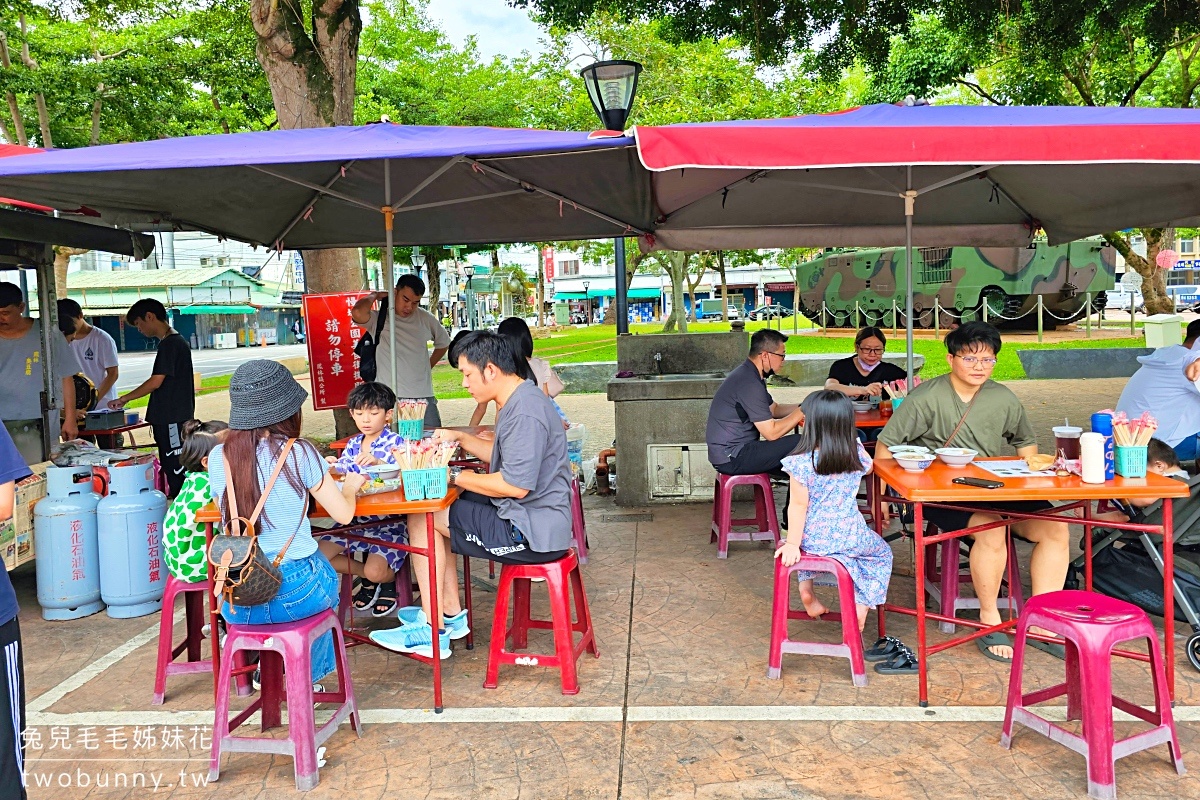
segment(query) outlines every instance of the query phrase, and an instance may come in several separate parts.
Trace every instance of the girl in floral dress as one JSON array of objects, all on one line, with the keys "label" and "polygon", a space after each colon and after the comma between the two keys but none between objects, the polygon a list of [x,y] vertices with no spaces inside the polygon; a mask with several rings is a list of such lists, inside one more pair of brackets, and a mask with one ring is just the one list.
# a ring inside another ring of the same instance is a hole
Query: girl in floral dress
[{"label": "girl in floral dress", "polygon": [[[806,419],[796,453],[783,459],[782,467],[791,477],[788,537],[775,553],[785,566],[795,565],[803,553],[834,558],[844,566],[852,578],[860,630],[864,627],[868,610],[885,602],[892,565],[892,552],[887,543],[869,527],[858,508],[857,495],[861,479],[872,470],[872,462],[856,435],[853,408],[850,400],[839,391],[823,390],[810,395],[801,403]],[[816,619],[828,611],[813,592],[813,572],[798,572],[801,600],[809,616]]]},{"label": "girl in floral dress", "polygon": [[207,579],[206,541],[204,524],[196,522],[196,514],[212,500],[207,469],[209,453],[220,443],[227,424],[220,421],[203,422],[193,419],[183,424],[180,462],[186,473],[180,492],[170,504],[163,525],[164,559],[170,574],[181,581],[192,583]]}]

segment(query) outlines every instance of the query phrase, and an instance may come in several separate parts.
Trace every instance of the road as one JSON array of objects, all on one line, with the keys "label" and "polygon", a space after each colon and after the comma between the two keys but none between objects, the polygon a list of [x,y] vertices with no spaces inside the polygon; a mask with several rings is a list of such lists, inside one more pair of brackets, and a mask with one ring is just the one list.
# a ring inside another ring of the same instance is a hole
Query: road
[{"label": "road", "polygon": [[[265,358],[274,360],[308,355],[305,345],[276,345],[264,347],[240,348],[232,350],[199,350],[192,353],[193,367],[205,377],[230,374],[241,364],[250,360]],[[119,364],[118,391],[124,392],[135,388],[151,376],[155,352],[119,353]]]}]

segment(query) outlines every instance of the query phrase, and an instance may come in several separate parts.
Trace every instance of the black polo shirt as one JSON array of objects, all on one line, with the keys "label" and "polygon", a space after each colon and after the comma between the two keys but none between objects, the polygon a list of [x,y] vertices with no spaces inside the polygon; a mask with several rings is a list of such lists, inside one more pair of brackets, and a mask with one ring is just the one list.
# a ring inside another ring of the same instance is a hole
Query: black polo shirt
[{"label": "black polo shirt", "polygon": [[[855,355],[834,362],[829,371],[828,378],[837,380],[841,384],[845,386],[857,386],[864,387],[876,382],[887,383],[897,380],[903,380],[907,378],[906,371],[893,363],[882,361],[866,376],[862,375],[855,365]],[[883,392],[883,399],[890,399],[890,395],[885,388]]]},{"label": "black polo shirt", "polygon": [[771,408],[774,402],[767,389],[765,379],[761,377],[755,365],[748,359],[730,372],[717,391],[711,404],[706,427],[706,439],[710,462],[714,465],[724,464],[735,458],[744,445],[760,438],[755,423],[773,419]]}]

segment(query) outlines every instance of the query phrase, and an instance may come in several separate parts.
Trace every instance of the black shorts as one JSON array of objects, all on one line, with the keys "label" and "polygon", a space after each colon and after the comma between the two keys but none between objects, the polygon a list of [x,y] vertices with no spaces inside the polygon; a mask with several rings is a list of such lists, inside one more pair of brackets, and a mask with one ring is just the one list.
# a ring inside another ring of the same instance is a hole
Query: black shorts
[{"label": "black shorts", "polygon": [[452,552],[474,558],[486,559],[503,564],[542,564],[558,560],[567,554],[567,550],[540,552],[532,550],[521,533],[515,530],[511,523],[501,518],[496,507],[486,497],[470,492],[465,492],[449,507],[449,522]]},{"label": "black shorts", "polygon": [[[976,512],[954,510],[925,505],[924,510],[925,520],[934,524],[943,533],[969,528],[969,518]],[[1053,508],[1053,504],[1046,501],[1010,501],[990,503],[963,503],[958,505],[975,508],[982,512],[990,511],[1039,512]]]}]

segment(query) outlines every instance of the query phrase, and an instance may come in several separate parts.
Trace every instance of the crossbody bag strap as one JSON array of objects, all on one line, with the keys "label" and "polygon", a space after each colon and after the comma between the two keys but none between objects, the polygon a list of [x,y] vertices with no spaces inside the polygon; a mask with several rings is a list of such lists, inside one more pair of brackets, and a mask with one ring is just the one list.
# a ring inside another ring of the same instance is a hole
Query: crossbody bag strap
[{"label": "crossbody bag strap", "polygon": [[954,428],[950,435],[942,445],[942,448],[948,447],[950,443],[958,433],[965,421],[978,395],[978,391],[968,404],[960,419]]}]

